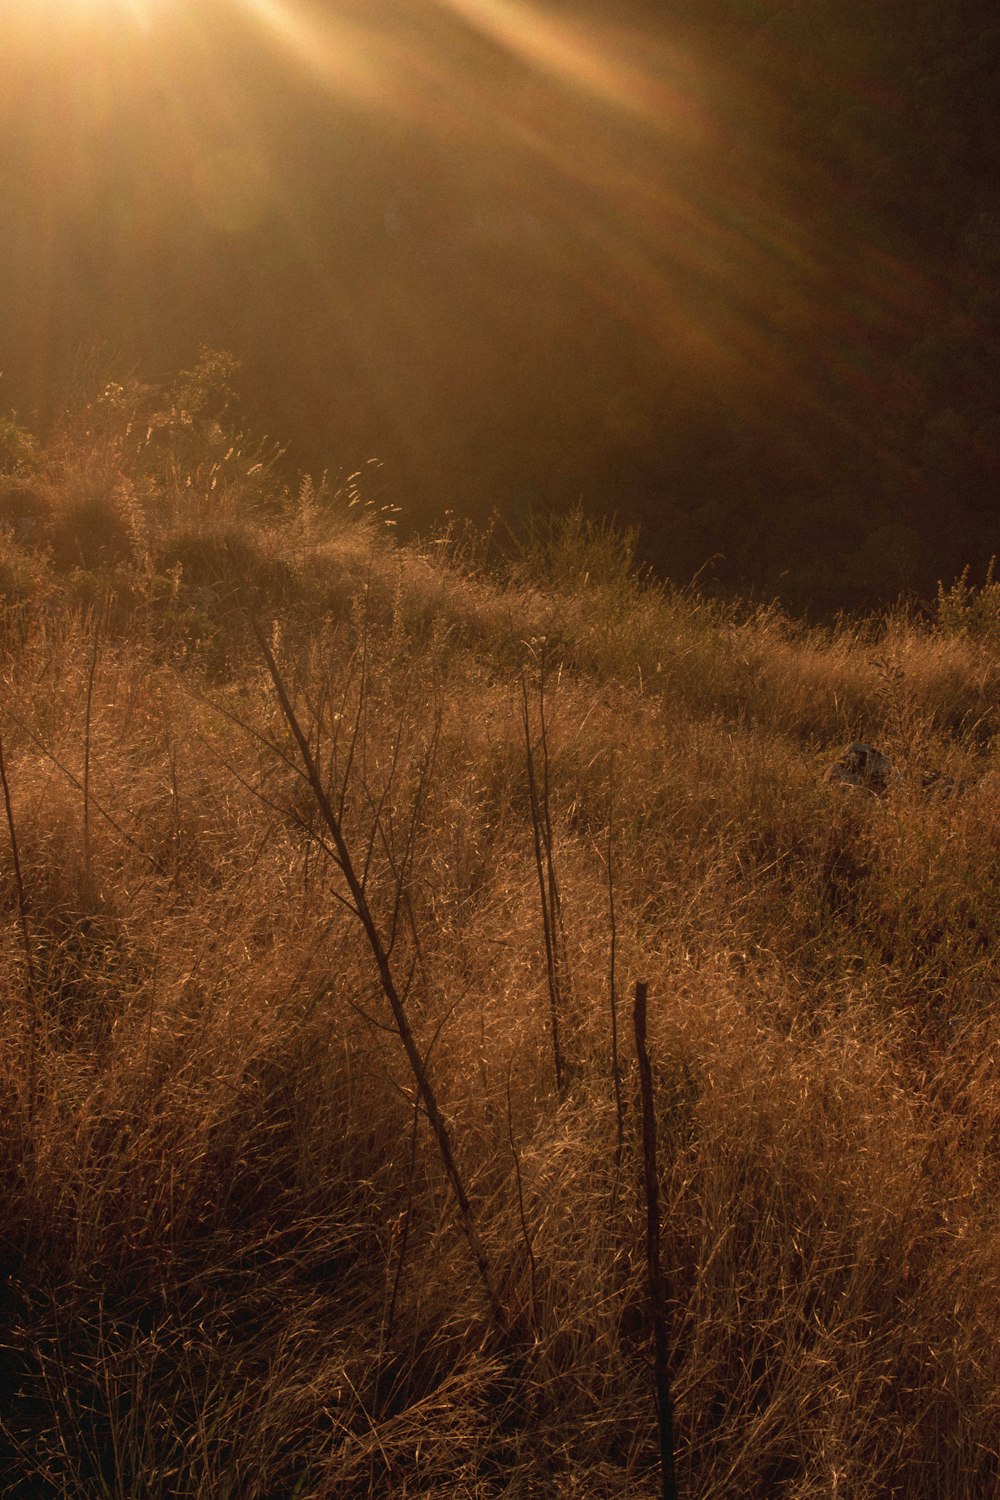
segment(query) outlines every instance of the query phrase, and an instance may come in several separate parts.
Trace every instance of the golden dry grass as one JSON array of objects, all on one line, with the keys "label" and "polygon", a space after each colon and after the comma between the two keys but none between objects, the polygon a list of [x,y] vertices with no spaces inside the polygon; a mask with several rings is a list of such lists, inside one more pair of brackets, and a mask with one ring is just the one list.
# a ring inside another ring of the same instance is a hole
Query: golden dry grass
[{"label": "golden dry grass", "polygon": [[[131,444],[112,420],[86,434],[89,477],[112,462],[141,516],[81,518],[69,446],[33,457],[46,535],[3,542],[3,746],[25,894],[26,948],[6,826],[0,884],[3,980],[0,1493],[21,1497],[634,1496],[657,1494],[628,997],[635,978],[649,981],[682,1494],[692,1497],[981,1500],[1000,1485],[1000,1234],[998,1230],[1000,785],[992,749],[999,669],[983,636],[902,617],[820,630],[640,584],[611,536],[582,526],[502,580],[488,577],[451,544],[394,548],[376,520],[310,496],[311,513],[230,476],[224,524],[205,498],[213,464],[166,435]],[[511,1327],[507,1342],[495,1330],[371,960],[241,604],[250,600],[332,790],[400,981]],[[562,1024],[570,1087],[556,1091],[520,701],[523,670],[532,714],[547,709],[549,799],[565,941]],[[884,798],[827,785],[823,768],[854,737],[875,740],[903,773]],[[608,818],[614,871],[627,1150],[616,1175],[609,1002]],[[68,514],[116,544],[78,557],[63,542]]]}]

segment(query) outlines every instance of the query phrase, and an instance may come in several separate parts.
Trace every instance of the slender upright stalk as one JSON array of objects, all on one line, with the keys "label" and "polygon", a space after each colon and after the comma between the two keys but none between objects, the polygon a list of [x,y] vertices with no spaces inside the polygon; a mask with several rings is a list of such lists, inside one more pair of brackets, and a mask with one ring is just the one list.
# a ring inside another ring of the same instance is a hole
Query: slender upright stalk
[{"label": "slender upright stalk", "polygon": [[614,806],[614,761],[612,757],[609,781],[607,847],[607,871],[610,941],[609,962],[609,1002],[610,1008],[612,1077],[616,1111],[615,1177],[614,1192],[617,1193],[624,1152],[624,1116],[618,1040],[617,985],[616,965],[617,959],[617,930],[613,834]]},{"label": "slender upright stalk", "polygon": [[526,1214],[519,1152],[515,1141],[513,1127],[511,1078],[514,1054],[512,1053],[508,1063],[506,1086],[507,1125],[508,1141],[514,1166],[518,1211],[522,1240],[527,1252],[530,1278],[530,1290],[531,1298],[530,1311],[531,1325],[534,1330],[537,1307],[537,1264],[533,1246],[533,1238],[529,1231]]},{"label": "slender upright stalk", "polygon": [[644,1188],[647,1218],[646,1248],[650,1314],[653,1329],[654,1351],[654,1378],[659,1431],[663,1500],[678,1500],[674,1455],[673,1409],[669,1372],[669,1346],[665,1286],[660,1255],[660,1219],[655,1116],[651,1066],[646,1042],[647,1024],[647,983],[640,981],[635,986],[634,1026],[641,1095]]},{"label": "slender upright stalk", "polygon": [[560,1014],[562,1006],[559,957],[558,886],[555,877],[551,837],[551,823],[547,807],[548,795],[547,752],[545,758],[543,789],[540,793],[535,767],[526,679],[522,671],[521,678],[522,719],[536,870],[538,883],[545,949],[553,1059],[557,1090],[561,1096],[565,1091],[566,1082],[560,1035]]},{"label": "slender upright stalk", "polygon": [[553,951],[556,974],[556,985],[561,998],[563,993],[563,973],[565,966],[565,940],[562,919],[561,899],[555,864],[549,776],[550,766],[546,712],[546,663],[543,655],[540,662],[539,693],[538,703],[539,715],[539,741],[541,752],[541,809],[549,903],[553,932]]},{"label": "slender upright stalk", "polygon": [[2,738],[0,733],[0,782],[2,786],[18,903],[19,920],[25,957],[27,984],[26,1004],[28,1025],[28,1119],[33,1119],[36,1105],[37,1083],[37,1055],[39,1020],[37,983],[28,923],[28,906],[23,878]]},{"label": "slender upright stalk", "polygon": [[95,617],[94,636],[87,681],[85,709],[83,782],[82,786],[84,865],[88,901],[92,890],[92,871],[90,799],[91,736],[93,694],[99,651],[101,621],[99,617]]},{"label": "slender upright stalk", "polygon": [[416,1082],[418,1094],[432,1128],[457,1205],[461,1226],[477,1268],[494,1324],[506,1341],[511,1332],[496,1289],[490,1264],[475,1221],[471,1203],[455,1157],[448,1128],[422,1058],[406,1010],[403,991],[397,985],[390,958],[367,897],[365,885],[356,868],[337,812],[333,809],[308,740],[293,709],[277,663],[255,617],[250,620],[285,720],[296,742],[303,767],[319,812],[330,834],[337,863],[345,879],[355,913],[362,926],[379,974],[380,983]]}]

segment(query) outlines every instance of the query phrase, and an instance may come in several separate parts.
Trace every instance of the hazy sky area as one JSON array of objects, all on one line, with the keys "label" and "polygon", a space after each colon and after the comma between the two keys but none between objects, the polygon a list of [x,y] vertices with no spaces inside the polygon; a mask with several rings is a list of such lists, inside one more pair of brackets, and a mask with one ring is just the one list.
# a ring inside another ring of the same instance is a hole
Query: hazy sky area
[{"label": "hazy sky area", "polygon": [[824,605],[927,585],[967,561],[981,569],[993,548],[997,517],[1000,224],[996,196],[1000,28],[986,6],[876,3],[723,0],[534,5],[488,0],[0,0],[0,406],[42,423],[68,398],[93,352],[155,380],[194,360],[199,344],[229,348],[243,363],[241,395],[254,424],[287,445],[293,468],[347,472],[378,457],[383,490],[415,524],[432,524],[450,507],[484,518],[495,506],[517,526],[528,511],[582,505],[642,525],[646,555],[682,581],[706,563],[712,577]]}]

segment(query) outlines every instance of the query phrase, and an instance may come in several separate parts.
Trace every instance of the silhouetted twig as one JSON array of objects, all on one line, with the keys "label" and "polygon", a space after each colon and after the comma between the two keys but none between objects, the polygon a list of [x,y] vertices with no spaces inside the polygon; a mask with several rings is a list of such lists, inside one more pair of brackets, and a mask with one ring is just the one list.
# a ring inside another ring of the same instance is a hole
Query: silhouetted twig
[{"label": "silhouetted twig", "polygon": [[398,987],[388,954],[368,899],[365,884],[356,868],[344,834],[341,818],[330,801],[307,737],[298,720],[273,653],[255,617],[250,614],[250,622],[273,685],[283,715],[297,745],[304,771],[318,808],[331,837],[335,859],[345,879],[356,915],[361,923],[378,970],[381,987],[415,1079],[420,1100],[430,1122],[457,1205],[461,1225],[476,1265],[496,1329],[509,1341],[509,1326],[495,1286],[490,1263],[477,1229],[471,1203],[453,1151],[450,1135],[422,1058],[405,1008],[405,990]]},{"label": "silhouetted twig", "polygon": [[37,1052],[39,1019],[37,985],[28,922],[28,907],[21,866],[2,738],[0,733],[0,772],[17,894],[19,921],[25,955],[27,982],[28,1049],[28,1119],[34,1118],[37,1086]]},{"label": "silhouetted twig", "polygon": [[547,735],[544,726],[544,665],[539,689],[542,706],[542,741],[543,772],[541,789],[536,775],[527,685],[523,670],[520,677],[522,718],[536,871],[538,881],[545,950],[554,1069],[557,1089],[561,1096],[565,1092],[566,1080],[560,1034],[560,1015],[562,1007],[561,974],[559,951],[559,892],[554,863],[549,802]]},{"label": "silhouetted twig", "polygon": [[663,1500],[677,1500],[678,1494],[675,1475],[672,1403],[669,1374],[669,1348],[665,1288],[660,1257],[660,1220],[655,1117],[651,1068],[646,1042],[648,985],[640,980],[635,987],[634,1026],[640,1085],[642,1124],[644,1188],[647,1218],[646,1246],[650,1312],[654,1343],[654,1377],[659,1430]]},{"label": "silhouetted twig", "polygon": [[520,1159],[513,1132],[511,1077],[514,1056],[513,1052],[508,1062],[506,1085],[506,1096],[508,1141],[514,1166],[519,1222],[522,1238],[528,1257],[531,1302],[530,1309],[530,1319],[532,1330],[535,1326],[537,1303],[537,1264],[533,1246],[533,1238],[528,1229],[524,1198]]},{"label": "silhouetted twig", "polygon": [[91,655],[88,671],[85,704],[84,753],[82,795],[83,805],[83,840],[84,868],[88,901],[92,894],[92,858],[90,800],[90,785],[93,691],[99,655],[101,627],[101,618],[97,615],[94,622],[94,631]]},{"label": "silhouetted twig", "polygon": [[624,1151],[624,1116],[618,1041],[617,992],[616,962],[617,958],[617,930],[613,836],[614,816],[614,760],[612,756],[609,778],[607,847],[607,874],[610,936],[609,967],[609,997],[611,1032],[611,1064],[616,1113],[616,1137],[613,1212],[615,1207]]}]

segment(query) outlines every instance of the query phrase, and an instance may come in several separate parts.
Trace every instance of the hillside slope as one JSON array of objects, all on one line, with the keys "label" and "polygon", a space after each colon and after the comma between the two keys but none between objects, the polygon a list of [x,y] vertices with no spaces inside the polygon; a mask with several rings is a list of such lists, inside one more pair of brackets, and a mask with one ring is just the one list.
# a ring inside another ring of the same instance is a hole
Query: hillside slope
[{"label": "hillside slope", "polygon": [[[1000,854],[996,592],[952,588],[931,624],[900,616],[822,631],[659,588],[633,575],[627,539],[572,521],[499,576],[453,535],[401,548],[360,480],[283,492],[263,455],[208,418],[207,376],[170,393],[110,388],[43,449],[8,424],[0,496],[3,978],[0,1493],[27,1497],[652,1496],[658,1488],[645,1295],[631,986],[649,982],[681,1490],[686,1497],[985,1496],[1000,1482],[997,991]],[[824,771],[853,739],[877,743],[895,770],[883,794],[830,784]],[[454,1153],[451,1177],[400,1037],[390,991],[402,1007]]]}]

